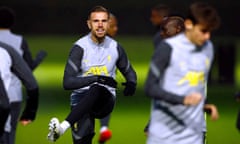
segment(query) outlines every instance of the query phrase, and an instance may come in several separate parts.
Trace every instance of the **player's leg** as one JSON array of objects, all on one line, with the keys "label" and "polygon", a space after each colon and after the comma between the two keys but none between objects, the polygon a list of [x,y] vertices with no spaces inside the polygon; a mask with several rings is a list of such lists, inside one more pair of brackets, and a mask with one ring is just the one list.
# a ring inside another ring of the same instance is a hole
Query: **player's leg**
[{"label": "player's leg", "polygon": [[72,134],[73,144],[92,144],[92,140],[94,135],[95,135],[94,129],[95,125],[95,121],[94,117],[93,117],[89,114],[84,115],[78,122],[76,122],[72,127]]},{"label": "player's leg", "polygon": [[6,141],[6,136],[4,132],[5,124],[7,120],[9,113],[9,107],[1,107],[0,105],[0,116],[1,114],[0,119],[0,143],[2,144],[3,143],[4,144]]},{"label": "player's leg", "polygon": [[14,144],[17,124],[21,109],[21,102],[13,102],[9,105],[11,106],[10,115],[7,121],[6,120],[4,135],[3,133],[2,139],[3,143],[6,144]]},{"label": "player's leg", "polygon": [[[92,143],[92,139],[95,133],[94,132],[94,118],[89,115],[91,114],[85,114],[87,115],[83,115],[82,118],[71,126],[72,128],[72,134],[73,144],[90,144]],[[64,127],[66,121],[63,121],[61,124],[57,118],[52,118],[49,124],[49,127],[50,131],[48,135],[48,139],[53,142],[54,142],[62,135],[63,135],[66,130],[66,129],[64,130],[65,125]]]},{"label": "player's leg", "polygon": [[98,117],[97,115],[96,117],[100,118],[101,122],[100,136],[98,141],[102,144],[111,138],[112,134],[112,133],[108,128],[108,126],[110,118],[110,114],[112,111],[114,107],[115,103],[115,96],[112,95],[105,87],[101,87],[101,91],[100,89],[101,95],[97,101],[98,102],[94,105],[95,107],[95,116],[97,113]]},{"label": "player's leg", "polygon": [[11,130],[9,136],[9,144],[14,144],[15,142],[16,131],[18,122],[19,119],[18,119],[20,115],[21,109],[21,102],[12,102],[11,105],[11,113],[10,111],[11,119]]},{"label": "player's leg", "polygon": [[110,93],[108,89],[102,86],[100,86],[98,87],[99,95],[96,100],[93,106],[92,107],[91,112],[94,116],[96,118],[101,119],[105,117],[111,113],[114,107],[115,103],[115,98],[116,100],[115,96],[114,96]]},{"label": "player's leg", "polygon": [[[115,99],[109,91],[104,87],[97,85],[95,86],[90,88],[89,92],[86,97],[96,97],[92,100],[94,101],[92,106],[90,109],[90,113],[88,113],[82,117],[80,121],[72,127],[72,132],[73,136],[74,144],[90,144],[92,143],[92,139],[95,133],[94,132],[94,123],[95,118],[100,118],[104,117],[110,113],[114,107]],[[80,103],[82,103],[83,98],[77,105],[76,107],[78,107]]]},{"label": "player's leg", "polygon": [[1,114],[0,119],[0,136],[1,138],[4,132],[4,129],[6,121],[8,117],[10,110],[10,106],[9,101],[7,96],[6,98],[3,94],[1,97],[0,95],[0,116]]},{"label": "player's leg", "polygon": [[[115,98],[109,91],[109,90],[102,86],[97,85],[95,86],[90,88],[89,93],[87,94],[89,98],[94,97],[92,105],[90,109],[91,116],[95,118],[101,118],[105,117],[111,113],[114,107],[115,103]],[[105,137],[104,141],[102,140],[101,142],[105,142],[107,140]],[[77,106],[77,107],[79,106],[79,102]],[[108,137],[108,139],[112,136]],[[90,137],[90,135],[87,136]],[[80,108],[76,108],[78,109]]]},{"label": "player's leg", "polygon": [[103,144],[104,142],[108,140],[112,137],[112,133],[108,126],[109,126],[110,116],[110,114],[105,117],[101,119],[100,120],[100,126],[101,124],[100,131],[100,135],[98,141]]},{"label": "player's leg", "polygon": [[103,127],[108,127],[109,125],[110,118],[110,114],[105,117],[101,119],[100,120],[100,126]]},{"label": "player's leg", "polygon": [[[85,115],[85,114],[90,113],[91,107],[96,99],[97,96],[99,92],[98,93],[98,89],[96,85],[92,85],[87,91],[80,93],[73,93],[71,96],[71,103],[72,107],[71,111],[63,122],[61,124],[57,118],[53,118],[50,120],[49,127],[49,132],[47,138],[51,141],[56,141],[66,130],[72,126]],[[95,95],[92,94],[95,93]]]},{"label": "player's leg", "polygon": [[84,114],[89,113],[90,113],[96,118],[102,118],[106,116],[112,112],[115,103],[115,99],[112,95],[105,87],[97,85],[94,85],[90,87],[90,88],[86,93],[80,94],[76,94],[81,98],[79,102],[77,104],[71,111],[71,113],[67,116],[66,120],[72,125],[81,118]]},{"label": "player's leg", "polygon": [[[89,88],[89,90],[83,93],[78,93],[71,96],[73,100],[71,101],[75,101],[75,98],[79,98],[79,101],[77,103],[71,104],[73,105],[72,109],[70,113],[65,120],[60,124],[59,125],[59,121],[55,118],[50,121],[49,125],[49,129],[50,131],[48,135],[48,139],[51,141],[55,141],[71,126],[72,126],[80,119],[86,114],[92,113],[93,116],[97,118],[105,116],[111,112],[113,108],[114,104],[114,102],[112,105],[113,97],[109,91],[105,88],[101,86],[97,85],[94,85]],[[109,100],[106,100],[105,97],[110,97],[110,99],[111,105],[104,103],[109,103]],[[103,94],[105,95],[103,97],[102,93]]]}]

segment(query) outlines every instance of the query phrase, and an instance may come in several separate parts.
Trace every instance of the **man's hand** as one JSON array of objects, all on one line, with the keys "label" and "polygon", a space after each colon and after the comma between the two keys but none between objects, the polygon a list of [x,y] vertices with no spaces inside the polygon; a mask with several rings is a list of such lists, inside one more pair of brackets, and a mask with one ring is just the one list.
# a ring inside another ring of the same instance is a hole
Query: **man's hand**
[{"label": "man's hand", "polygon": [[25,126],[31,123],[33,121],[29,120],[20,120],[20,123],[24,126]]},{"label": "man's hand", "polygon": [[102,84],[110,86],[116,88],[117,87],[117,83],[113,78],[108,76],[104,76],[100,75],[101,76],[97,76],[97,82]]},{"label": "man's hand", "polygon": [[218,110],[216,106],[213,104],[205,104],[204,107],[204,111],[209,111],[210,117],[211,115],[211,120],[215,121],[216,120],[219,118]]},{"label": "man's hand", "polygon": [[199,93],[191,93],[191,94],[186,96],[184,99],[184,105],[194,105],[192,106],[199,104],[202,98],[202,95]]},{"label": "man's hand", "polygon": [[134,95],[134,94],[136,90],[136,83],[132,82],[126,82],[121,84],[125,86],[123,93],[124,93],[124,96],[130,96]]}]

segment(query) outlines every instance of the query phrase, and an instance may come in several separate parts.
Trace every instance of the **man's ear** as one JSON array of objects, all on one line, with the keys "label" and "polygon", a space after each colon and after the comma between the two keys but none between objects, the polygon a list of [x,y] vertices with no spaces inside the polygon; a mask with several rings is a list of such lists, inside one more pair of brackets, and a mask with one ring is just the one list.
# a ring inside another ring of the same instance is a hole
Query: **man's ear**
[{"label": "man's ear", "polygon": [[91,29],[90,20],[87,20],[87,24],[89,29]]},{"label": "man's ear", "polygon": [[193,24],[191,20],[187,19],[184,21],[185,27],[187,29],[192,29],[193,28]]},{"label": "man's ear", "polygon": [[176,30],[176,34],[179,34],[177,33],[181,32],[181,27],[179,26],[177,26]]}]

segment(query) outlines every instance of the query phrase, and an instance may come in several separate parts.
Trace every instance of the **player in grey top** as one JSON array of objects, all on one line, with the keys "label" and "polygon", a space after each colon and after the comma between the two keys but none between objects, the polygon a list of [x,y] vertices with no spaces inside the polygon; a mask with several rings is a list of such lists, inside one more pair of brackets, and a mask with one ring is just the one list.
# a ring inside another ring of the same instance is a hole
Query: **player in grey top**
[{"label": "player in grey top", "polygon": [[[152,58],[149,72],[145,86],[146,94],[153,99],[152,105],[151,118],[147,142],[149,144],[203,144],[203,136],[202,129],[205,124],[203,108],[206,95],[206,85],[209,72],[213,57],[213,46],[210,40],[211,31],[219,26],[219,17],[215,9],[205,3],[197,2],[191,5],[187,16],[185,20],[185,31],[175,36],[162,41],[157,48]],[[208,15],[205,15],[207,10]]]},{"label": "player in grey top", "polygon": [[66,131],[72,125],[73,144],[91,144],[94,133],[94,122],[95,118],[103,118],[112,112],[116,98],[116,90],[117,82],[115,81],[116,69],[118,68],[125,78],[126,80],[124,92],[124,96],[130,96],[134,94],[136,87],[137,80],[136,73],[132,67],[123,48],[113,39],[107,36],[106,36],[108,25],[109,13],[103,6],[95,6],[90,12],[89,17],[87,22],[88,26],[91,31],[89,34],[81,38],[76,42],[71,50],[65,69],[63,84],[65,89],[72,90],[71,99],[72,110],[65,120],[60,124],[57,118],[50,119],[49,128],[48,140],[54,141]]},{"label": "player in grey top", "polygon": [[[21,56],[11,47],[10,46],[0,42],[0,52],[2,60],[1,59],[0,68],[0,75],[3,83],[1,83],[1,90],[0,109],[1,114],[0,122],[1,120],[0,131],[0,135],[2,135],[4,126],[5,124],[4,120],[5,121],[8,115],[6,114],[7,109],[10,109],[10,104],[7,95],[6,91],[8,91],[12,88],[10,86],[11,82],[11,78],[12,72],[21,79],[26,89],[27,99],[25,108],[21,117],[20,120],[23,123],[28,123],[32,122],[35,118],[38,107],[38,96],[39,94],[38,89],[38,85],[30,69],[25,62]],[[7,142],[0,141],[0,143],[4,143],[5,144]],[[4,84],[4,88],[2,87]]]},{"label": "player in grey top", "polygon": [[[37,54],[37,58],[33,59],[26,40],[24,39],[22,35],[16,34],[11,31],[11,29],[15,22],[15,14],[14,10],[10,8],[5,6],[1,6],[0,9],[0,41],[9,45],[17,51],[21,57],[22,56],[25,61],[32,70],[36,68],[40,63],[42,61],[46,54],[45,52],[41,51]],[[22,94],[22,87],[21,80],[14,74],[12,74],[11,79],[10,87],[11,87],[9,91],[7,91],[11,107],[10,115],[9,116],[7,124],[6,122],[6,127],[4,136],[5,142],[7,144],[14,144],[15,142],[15,138],[16,130],[20,113],[23,95]]]}]

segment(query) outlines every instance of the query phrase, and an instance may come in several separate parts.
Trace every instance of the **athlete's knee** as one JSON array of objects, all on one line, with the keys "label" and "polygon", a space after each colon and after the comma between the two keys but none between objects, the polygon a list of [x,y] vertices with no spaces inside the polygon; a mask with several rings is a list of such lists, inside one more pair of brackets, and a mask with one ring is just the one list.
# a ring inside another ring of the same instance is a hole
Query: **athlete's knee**
[{"label": "athlete's knee", "polygon": [[105,103],[100,103],[94,106],[92,110],[92,115],[96,118],[100,119],[103,118],[108,115],[112,112],[115,105],[115,100],[112,98],[108,98],[110,99],[107,99],[106,98]]}]

